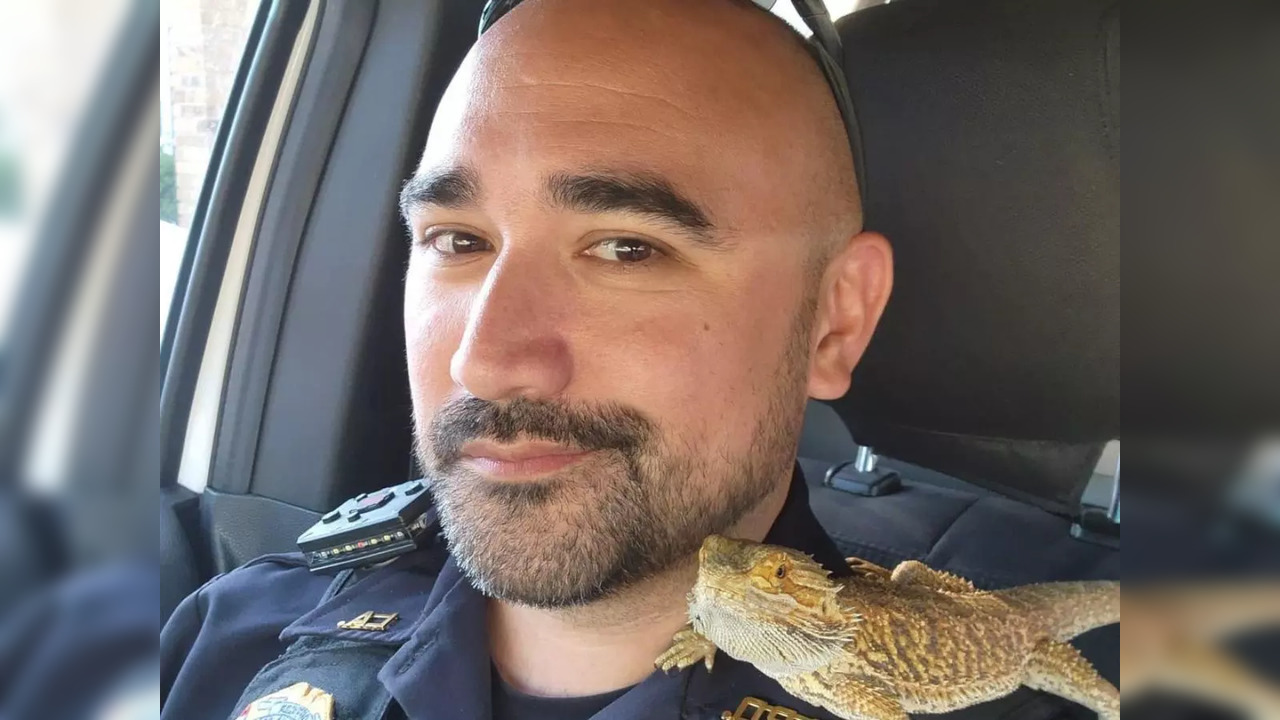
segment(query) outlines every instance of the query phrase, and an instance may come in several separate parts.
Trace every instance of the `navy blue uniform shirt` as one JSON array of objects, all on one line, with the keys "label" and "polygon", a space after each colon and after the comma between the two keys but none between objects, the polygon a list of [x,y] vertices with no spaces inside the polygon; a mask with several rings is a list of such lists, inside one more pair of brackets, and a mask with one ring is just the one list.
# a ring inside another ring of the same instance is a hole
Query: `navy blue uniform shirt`
[{"label": "navy blue uniform shirt", "polygon": [[[486,601],[440,547],[411,554],[369,574],[330,598],[325,594],[333,578],[310,573],[299,554],[265,556],[208,583],[181,603],[161,634],[162,720],[226,720],[241,712],[241,695],[257,673],[299,639],[370,640],[370,633],[338,629],[337,624],[365,612],[398,613],[402,620],[376,636],[390,657],[381,667],[358,669],[376,675],[393,700],[385,717],[490,719],[493,690],[486,620]],[[817,719],[835,717],[786,693],[777,683],[748,665],[718,652],[713,673],[708,673],[701,663],[675,674],[655,672],[594,714],[594,720],[719,719],[749,695]],[[849,574],[842,554],[810,512],[807,488],[797,467],[785,504],[764,541],[803,550],[837,575]],[[948,715],[957,718],[1017,718],[1025,720],[1090,716],[1063,712],[1063,703],[1024,689],[1009,698]]]},{"label": "navy blue uniform shirt", "polygon": [[97,567],[78,569],[43,590],[36,591],[12,612],[0,614],[0,720],[74,720],[105,717],[108,710],[137,697],[153,706],[156,683],[156,634],[160,627],[158,610],[159,578],[155,564],[144,557],[117,560]]}]

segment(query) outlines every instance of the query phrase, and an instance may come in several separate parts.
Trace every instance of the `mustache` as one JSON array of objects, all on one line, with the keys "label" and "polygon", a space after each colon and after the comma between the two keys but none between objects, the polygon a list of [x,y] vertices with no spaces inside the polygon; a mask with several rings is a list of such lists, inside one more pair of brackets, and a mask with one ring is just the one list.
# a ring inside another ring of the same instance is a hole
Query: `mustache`
[{"label": "mustache", "polygon": [[468,442],[484,439],[500,442],[510,442],[520,438],[549,441],[582,451],[615,450],[627,455],[633,454],[656,437],[657,425],[638,410],[617,403],[575,404],[553,400],[518,398],[500,403],[469,396],[448,403],[433,417],[426,436],[439,470],[447,468],[460,460],[462,447]]}]

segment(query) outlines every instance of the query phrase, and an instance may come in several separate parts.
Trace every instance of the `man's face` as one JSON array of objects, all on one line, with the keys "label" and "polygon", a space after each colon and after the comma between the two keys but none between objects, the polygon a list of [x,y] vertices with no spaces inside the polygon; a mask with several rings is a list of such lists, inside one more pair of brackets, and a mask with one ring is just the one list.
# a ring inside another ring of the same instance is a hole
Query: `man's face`
[{"label": "man's face", "polygon": [[493,596],[547,608],[588,602],[691,556],[705,535],[728,528],[789,476],[804,407],[814,302],[810,267],[813,240],[803,236],[805,205],[787,190],[797,164],[768,109],[769,79],[759,88],[728,67],[681,67],[690,52],[706,55],[694,36],[674,35],[644,61],[606,36],[611,28],[577,23],[574,30],[530,16],[524,26],[473,51],[442,102],[416,177],[405,192],[413,246],[406,281],[405,330],[418,445],[452,551],[474,582]]}]

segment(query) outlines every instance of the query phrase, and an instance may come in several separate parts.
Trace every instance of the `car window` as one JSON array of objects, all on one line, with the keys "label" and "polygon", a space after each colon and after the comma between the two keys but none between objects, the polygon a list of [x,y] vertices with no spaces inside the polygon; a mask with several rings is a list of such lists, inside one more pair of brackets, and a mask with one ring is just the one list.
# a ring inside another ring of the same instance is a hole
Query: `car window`
[{"label": "car window", "polygon": [[[825,4],[833,20],[838,19],[858,9],[872,5],[880,4],[880,0],[825,0]],[[772,9],[774,13],[783,18],[806,37],[812,33],[800,17],[791,2],[776,2]]]},{"label": "car window", "polygon": [[160,108],[160,181],[159,188],[161,323],[167,318],[195,207],[209,164],[210,155],[258,4],[247,0],[216,0],[197,3],[184,0],[161,0]]}]

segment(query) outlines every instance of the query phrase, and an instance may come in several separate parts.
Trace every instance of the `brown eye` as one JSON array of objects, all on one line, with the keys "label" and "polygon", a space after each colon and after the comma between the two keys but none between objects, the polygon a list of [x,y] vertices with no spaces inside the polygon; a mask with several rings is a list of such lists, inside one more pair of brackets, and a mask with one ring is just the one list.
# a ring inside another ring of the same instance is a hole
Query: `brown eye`
[{"label": "brown eye", "polygon": [[784,565],[779,565],[776,569],[774,574],[777,579],[782,579],[786,576],[787,572],[787,567]]},{"label": "brown eye", "polygon": [[639,263],[650,259],[658,252],[653,245],[642,240],[627,238],[615,238],[603,241],[592,247],[588,253],[602,259],[620,263]]},{"label": "brown eye", "polygon": [[436,233],[427,239],[428,244],[438,252],[444,255],[462,255],[485,251],[492,248],[488,242],[471,234],[454,230],[446,230]]}]

